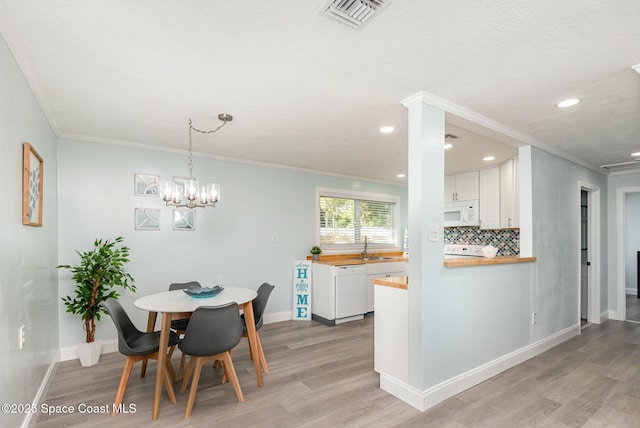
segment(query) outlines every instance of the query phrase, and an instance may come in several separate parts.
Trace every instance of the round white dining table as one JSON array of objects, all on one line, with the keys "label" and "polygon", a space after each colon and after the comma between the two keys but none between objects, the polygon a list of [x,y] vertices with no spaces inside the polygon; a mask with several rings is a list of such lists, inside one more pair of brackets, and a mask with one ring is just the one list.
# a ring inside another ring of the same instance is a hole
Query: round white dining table
[{"label": "round white dining table", "polygon": [[[247,334],[252,355],[258,355],[258,349],[252,301],[258,296],[255,290],[233,287],[225,287],[223,291],[214,297],[206,298],[196,298],[188,296],[183,290],[166,291],[152,294],[137,299],[133,304],[138,308],[149,312],[147,331],[154,331],[157,313],[162,313],[162,319],[159,350],[167,350],[171,320],[189,317],[196,308],[203,306],[217,306],[235,302],[244,313],[247,330]],[[152,419],[157,420],[159,413],[159,409],[164,373],[161,368],[166,368],[167,352],[158,352],[158,358]],[[262,371],[259,358],[253,358],[259,387],[263,386]],[[169,383],[168,388],[173,388]],[[173,395],[173,390],[168,393]]]}]

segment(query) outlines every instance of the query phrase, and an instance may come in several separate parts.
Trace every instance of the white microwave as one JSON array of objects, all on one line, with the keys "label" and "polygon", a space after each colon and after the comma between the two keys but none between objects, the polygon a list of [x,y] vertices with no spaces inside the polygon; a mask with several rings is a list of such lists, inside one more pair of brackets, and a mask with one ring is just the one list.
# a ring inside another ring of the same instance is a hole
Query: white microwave
[{"label": "white microwave", "polygon": [[461,226],[479,226],[479,200],[468,200],[466,201],[460,201],[445,203],[444,212],[444,227]]}]

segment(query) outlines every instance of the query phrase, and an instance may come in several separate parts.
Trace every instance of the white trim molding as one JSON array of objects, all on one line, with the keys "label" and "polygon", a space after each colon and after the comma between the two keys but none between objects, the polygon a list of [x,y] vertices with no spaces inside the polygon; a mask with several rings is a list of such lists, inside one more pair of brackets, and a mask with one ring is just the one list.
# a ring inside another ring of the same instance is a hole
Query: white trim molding
[{"label": "white trim molding", "polygon": [[424,391],[420,391],[405,383],[384,374],[380,374],[380,388],[391,394],[417,409],[423,412],[443,401],[463,391],[481,383],[502,372],[544,352],[561,343],[575,336],[580,334],[580,324],[578,323],[537,342],[519,349],[496,359],[476,368],[447,380]]}]

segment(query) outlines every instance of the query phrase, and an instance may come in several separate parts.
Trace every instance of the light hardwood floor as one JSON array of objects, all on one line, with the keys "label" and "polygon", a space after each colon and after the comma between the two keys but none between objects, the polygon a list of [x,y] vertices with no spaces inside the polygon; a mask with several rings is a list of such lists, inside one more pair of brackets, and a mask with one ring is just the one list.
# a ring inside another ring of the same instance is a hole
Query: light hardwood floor
[{"label": "light hardwood floor", "polygon": [[[378,388],[379,378],[373,370],[373,317],[329,328],[316,322],[289,321],[264,326],[260,332],[270,371],[264,378],[264,388],[258,388],[245,340],[241,342],[233,356],[245,399],[245,403],[238,403],[231,384],[220,385],[222,370],[210,368],[202,374],[192,416],[189,420],[183,419],[187,395],[177,393],[178,404],[172,404],[163,396],[159,419],[151,422],[152,397],[155,378],[155,363],[150,363],[146,378],[139,378],[139,364],[134,370],[124,400],[128,404],[136,404],[136,413],[115,415],[103,414],[40,415],[35,427],[195,427],[199,426],[238,427],[489,427],[640,427],[640,324],[611,321],[586,327],[580,335],[422,413]],[[57,364],[53,380],[43,402],[49,405],[111,405],[125,359],[119,353],[103,355],[98,365],[91,368],[81,368],[76,360]],[[179,362],[178,354],[173,360],[176,368]]]}]

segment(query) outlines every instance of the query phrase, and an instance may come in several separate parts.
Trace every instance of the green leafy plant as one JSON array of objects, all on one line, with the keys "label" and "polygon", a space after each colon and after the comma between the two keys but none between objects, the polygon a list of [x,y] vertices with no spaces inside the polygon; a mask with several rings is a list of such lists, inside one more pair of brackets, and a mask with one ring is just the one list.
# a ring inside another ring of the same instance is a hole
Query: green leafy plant
[{"label": "green leafy plant", "polygon": [[310,251],[310,253],[316,255],[321,253],[322,251],[320,247],[318,246],[313,246]]},{"label": "green leafy plant", "polygon": [[86,343],[94,342],[95,335],[95,320],[100,320],[101,313],[108,313],[102,306],[102,302],[111,298],[117,299],[119,295],[116,287],[135,292],[136,288],[133,277],[123,267],[129,260],[129,247],[119,245],[123,242],[123,237],[118,237],[114,240],[95,239],[93,250],[81,253],[76,251],[81,260],[80,264],[73,266],[60,264],[57,268],[69,269],[72,274],[72,278],[76,285],[74,293],[76,297],[67,296],[62,299],[66,307],[66,312],[81,316],[86,334]]}]

